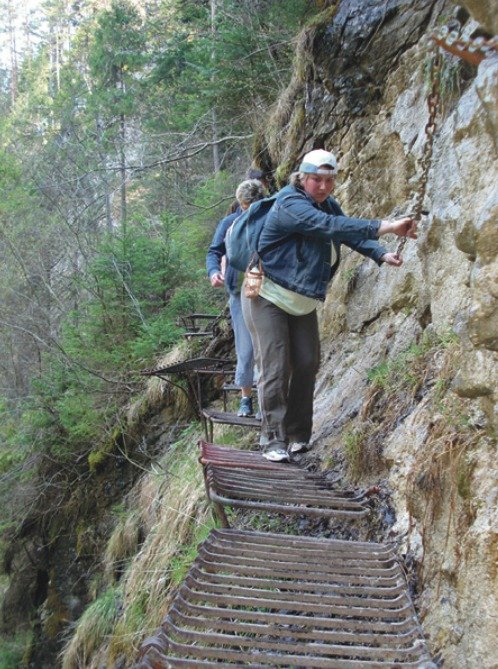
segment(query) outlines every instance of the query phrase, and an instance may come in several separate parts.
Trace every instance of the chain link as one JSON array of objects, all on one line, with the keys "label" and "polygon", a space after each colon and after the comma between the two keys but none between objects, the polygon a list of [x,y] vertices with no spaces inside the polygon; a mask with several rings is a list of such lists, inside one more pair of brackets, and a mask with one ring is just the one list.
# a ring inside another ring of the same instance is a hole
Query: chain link
[{"label": "chain link", "polygon": [[478,65],[482,60],[488,56],[498,52],[498,37],[486,38],[482,36],[473,38],[462,36],[455,30],[450,31],[447,26],[443,26],[439,31],[433,34],[432,38],[436,44],[444,49],[474,65]]},{"label": "chain link", "polygon": [[[422,169],[417,189],[415,194],[412,218],[416,221],[420,221],[422,214],[422,209],[428,180],[428,176],[432,160],[434,137],[436,130],[436,121],[440,100],[440,85],[442,61],[442,56],[437,46],[434,46],[430,66],[430,73],[431,89],[427,99],[429,115],[425,128],[426,139],[420,164]],[[395,254],[401,255],[407,240],[406,236],[400,240]]]},{"label": "chain link", "polygon": [[[433,52],[431,60],[430,73],[431,89],[427,101],[429,113],[428,121],[425,127],[426,139],[422,157],[420,163],[422,171],[415,197],[412,218],[417,222],[421,220],[423,201],[425,196],[428,179],[428,175],[432,159],[434,137],[436,130],[436,121],[440,100],[440,86],[442,62],[442,55],[438,47],[442,48],[476,66],[487,56],[498,53],[498,37],[486,38],[481,36],[474,38],[461,36],[459,32],[455,30],[451,31],[447,26],[443,26],[439,31],[431,35],[433,42]],[[399,243],[396,252],[399,256],[404,248],[407,238],[403,238]]]}]

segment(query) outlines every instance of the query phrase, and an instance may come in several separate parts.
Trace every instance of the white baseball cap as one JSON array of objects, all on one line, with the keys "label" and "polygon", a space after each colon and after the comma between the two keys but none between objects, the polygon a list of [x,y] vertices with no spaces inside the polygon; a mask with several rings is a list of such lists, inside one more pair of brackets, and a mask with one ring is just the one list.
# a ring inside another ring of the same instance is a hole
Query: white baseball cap
[{"label": "white baseball cap", "polygon": [[[325,174],[336,174],[338,169],[337,160],[334,154],[331,153],[322,149],[316,149],[306,154],[303,159],[299,168],[299,171],[304,173]],[[326,166],[330,169],[321,170],[318,168]]]}]

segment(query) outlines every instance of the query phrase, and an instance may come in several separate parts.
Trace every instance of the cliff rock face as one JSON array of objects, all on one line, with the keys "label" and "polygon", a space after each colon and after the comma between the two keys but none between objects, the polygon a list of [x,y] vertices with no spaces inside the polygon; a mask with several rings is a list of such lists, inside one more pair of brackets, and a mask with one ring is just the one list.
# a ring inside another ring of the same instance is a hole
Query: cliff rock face
[{"label": "cliff rock face", "polygon": [[[402,269],[378,268],[347,250],[321,313],[323,360],[315,403],[315,438],[318,449],[329,458],[347,457],[351,474],[363,483],[380,481],[393,495],[396,519],[390,534],[413,564],[422,623],[435,653],[441,652],[446,667],[496,667],[496,573],[494,568],[496,517],[496,393],[498,266],[496,229],[498,194],[496,186],[498,54],[487,58],[477,67],[445,54],[441,78],[441,105],[424,207],[429,213],[422,220],[418,242],[407,242]],[[384,217],[410,212],[420,176],[419,162],[426,138],[428,70],[431,44],[428,34],[443,23],[463,19],[463,36],[482,30],[476,20],[485,21],[489,31],[497,23],[496,3],[465,3],[472,16],[448,2],[391,0],[385,2],[344,0],[326,11],[323,21],[302,35],[296,62],[296,75],[268,123],[264,142],[266,163],[279,166],[278,175],[282,182],[305,151],[320,147],[334,151],[340,158],[340,175],[336,195],[346,213],[368,217]],[[390,251],[397,249],[395,239],[385,242]]]},{"label": "cliff rock face", "polygon": [[465,6],[475,19],[480,23],[482,27],[492,35],[496,35],[498,32],[498,15],[496,7],[496,3],[492,0],[467,0],[461,4]]},{"label": "cliff rock face", "polygon": [[[313,440],[320,465],[344,472],[361,487],[376,486],[379,493],[372,501],[378,517],[360,527],[330,526],[327,534],[394,542],[406,563],[420,619],[436,661],[447,669],[492,669],[498,656],[496,616],[496,420],[498,260],[497,254],[498,52],[476,67],[446,53],[441,73],[441,98],[419,238],[406,243],[402,268],[378,267],[346,248],[321,313],[322,363],[316,390]],[[164,454],[141,479],[116,451],[112,470],[98,469],[88,488],[70,489],[69,511],[76,508],[87,520],[65,536],[73,517],[59,513],[59,503],[44,513],[56,517],[60,541],[39,531],[43,541],[31,540],[29,526],[12,549],[7,570],[13,573],[0,622],[3,631],[13,632],[35,606],[41,609],[30,668],[60,666],[64,669],[122,669],[133,665],[141,638],[155,630],[210,524],[193,432],[188,432],[169,450],[173,423],[184,423],[189,415],[183,393],[165,390],[156,378],[149,388],[149,396],[129,411],[126,442],[145,458]],[[322,15],[299,36],[294,77],[271,113],[258,140],[258,159],[283,183],[307,150],[323,147],[338,154],[341,169],[336,195],[346,213],[367,217],[397,216],[412,211],[422,174],[420,164],[426,140],[431,32],[441,24],[461,22],[464,37],[496,30],[497,3],[466,0],[464,11],[447,0],[339,0],[325,3]],[[112,597],[107,626],[89,626],[98,615],[99,598],[81,615],[94,587]],[[60,656],[60,639],[70,621],[80,619]],[[221,340],[207,354],[226,357],[227,340]],[[386,249],[395,251],[398,241],[384,237]],[[118,501],[117,521],[105,512]],[[178,361],[179,349],[158,366]],[[104,574],[96,574],[103,553]],[[136,482],[125,500],[120,498]]]}]

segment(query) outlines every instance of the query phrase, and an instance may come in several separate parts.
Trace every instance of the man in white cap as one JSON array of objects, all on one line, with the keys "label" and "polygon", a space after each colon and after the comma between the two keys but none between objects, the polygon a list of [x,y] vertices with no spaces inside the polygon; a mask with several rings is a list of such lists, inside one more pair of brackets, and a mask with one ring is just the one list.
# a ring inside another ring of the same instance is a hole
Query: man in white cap
[{"label": "man in white cap", "polygon": [[339,266],[341,245],[345,245],[380,264],[400,266],[403,260],[394,253],[387,252],[377,241],[379,237],[389,233],[416,238],[416,222],[408,217],[394,221],[346,217],[337,202],[332,198],[337,170],[337,158],[326,150],[316,149],[305,155],[297,172],[291,175],[290,184],[281,190],[267,218],[259,240],[258,249],[265,275],[259,296],[252,299],[242,297],[244,317],[252,337],[257,366],[260,372],[258,388],[262,418],[261,443],[264,447],[263,456],[272,461],[289,461],[291,455],[308,451],[312,428],[313,398],[315,381],[320,359],[320,349],[316,308],[320,301],[324,301],[328,284]]}]

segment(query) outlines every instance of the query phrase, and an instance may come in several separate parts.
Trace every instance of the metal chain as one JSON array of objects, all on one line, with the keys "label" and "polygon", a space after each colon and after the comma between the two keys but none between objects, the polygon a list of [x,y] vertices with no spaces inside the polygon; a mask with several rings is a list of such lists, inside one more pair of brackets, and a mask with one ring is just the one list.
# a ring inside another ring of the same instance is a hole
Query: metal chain
[{"label": "metal chain", "polygon": [[438,32],[433,34],[432,37],[436,44],[444,49],[474,65],[478,65],[483,59],[492,54],[498,52],[498,37],[496,36],[488,39],[482,36],[473,38],[462,36],[455,30],[450,31],[447,26],[443,26]]},{"label": "metal chain", "polygon": [[[440,99],[440,84],[442,61],[442,57],[436,45],[432,55],[430,67],[430,72],[431,90],[427,98],[427,102],[429,113],[429,117],[425,127],[426,140],[423,151],[422,157],[420,163],[422,170],[417,190],[415,195],[412,218],[417,222],[421,220],[423,201],[425,196],[428,179],[429,170],[431,165],[433,150],[434,136],[436,129],[436,119],[438,111]],[[397,256],[401,254],[406,243],[407,238],[403,237],[399,243],[396,252]]]},{"label": "metal chain", "polygon": [[440,101],[440,85],[442,61],[442,56],[436,47],[431,60],[430,72],[431,90],[427,99],[427,103],[429,114],[428,120],[425,127],[426,141],[421,160],[422,173],[417,191],[415,195],[414,212],[414,220],[419,221],[422,214],[422,206],[426,190],[428,179],[428,175],[432,160],[434,137],[436,129],[436,118]]},{"label": "metal chain", "polygon": [[[434,136],[436,129],[436,121],[440,100],[440,85],[442,61],[442,55],[438,46],[474,65],[478,65],[485,57],[498,53],[498,36],[487,39],[481,36],[474,38],[461,36],[459,32],[455,30],[451,31],[447,26],[443,26],[438,32],[431,35],[434,45],[434,51],[432,56],[430,73],[431,81],[431,91],[427,100],[429,112],[429,118],[425,128],[426,140],[421,161],[422,171],[418,187],[416,192],[412,218],[417,222],[421,220],[423,201],[425,196],[429,171],[432,159]],[[396,252],[399,256],[404,248],[407,238],[403,238],[399,243]]]}]

